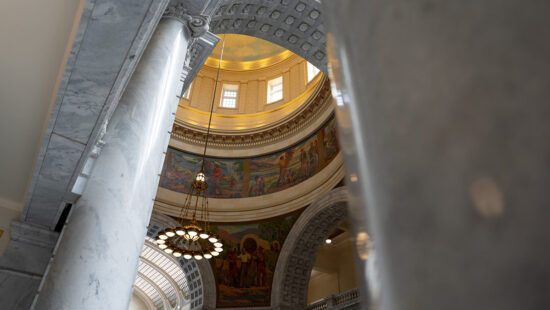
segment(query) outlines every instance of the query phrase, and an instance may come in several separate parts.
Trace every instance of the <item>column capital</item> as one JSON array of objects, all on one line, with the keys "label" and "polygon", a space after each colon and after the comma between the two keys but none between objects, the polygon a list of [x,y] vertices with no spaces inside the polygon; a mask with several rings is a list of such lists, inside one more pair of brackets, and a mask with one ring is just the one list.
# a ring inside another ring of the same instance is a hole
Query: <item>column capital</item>
[{"label": "column capital", "polygon": [[166,9],[163,15],[164,18],[173,18],[177,19],[186,25],[190,31],[192,37],[196,38],[201,36],[205,34],[209,29],[210,17],[205,15],[190,15],[187,10],[181,3],[174,5],[169,5]]}]

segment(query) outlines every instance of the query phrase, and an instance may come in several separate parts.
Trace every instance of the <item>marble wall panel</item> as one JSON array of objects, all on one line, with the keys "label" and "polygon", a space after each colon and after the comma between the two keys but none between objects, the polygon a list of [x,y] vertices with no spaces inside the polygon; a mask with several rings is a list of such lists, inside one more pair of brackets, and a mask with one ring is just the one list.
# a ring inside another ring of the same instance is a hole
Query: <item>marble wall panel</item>
[{"label": "marble wall panel", "polygon": [[131,0],[113,1],[101,0],[96,2],[88,23],[86,31],[86,39],[81,44],[74,68],[71,73],[70,79],[62,103],[54,131],[60,134],[83,143],[87,143],[96,122],[114,83],[118,76],[122,66],[127,57],[132,58],[136,55],[128,55],[128,51],[140,27],[143,18],[148,11],[150,2],[143,2],[139,4]]},{"label": "marble wall panel", "polygon": [[[40,278],[27,277],[5,272],[0,272],[0,299],[2,302],[2,309],[29,309],[40,283]],[[11,290],[21,292],[21,294],[13,294]]]},{"label": "marble wall panel", "polygon": [[44,225],[52,225],[58,209],[69,184],[70,177],[76,167],[84,149],[84,145],[52,133],[50,140],[49,148],[43,161],[38,177],[38,183],[34,190],[32,198],[30,202],[30,209],[26,216],[26,220]]},{"label": "marble wall panel", "polygon": [[54,247],[58,238],[58,234],[31,224],[19,222],[12,222],[11,231],[10,242],[0,261],[0,308],[5,309],[29,309],[31,303],[36,293],[42,277],[51,256]]}]

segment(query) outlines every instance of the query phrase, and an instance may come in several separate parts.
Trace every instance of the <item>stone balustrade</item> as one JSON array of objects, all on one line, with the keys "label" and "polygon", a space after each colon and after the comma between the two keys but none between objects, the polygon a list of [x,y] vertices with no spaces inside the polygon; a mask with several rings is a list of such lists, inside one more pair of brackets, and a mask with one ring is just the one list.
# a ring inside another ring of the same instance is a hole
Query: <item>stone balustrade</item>
[{"label": "stone balustrade", "polygon": [[331,295],[321,300],[310,305],[305,309],[309,310],[331,310],[356,309],[360,309],[360,302],[359,293],[358,289],[353,289],[337,295]]}]

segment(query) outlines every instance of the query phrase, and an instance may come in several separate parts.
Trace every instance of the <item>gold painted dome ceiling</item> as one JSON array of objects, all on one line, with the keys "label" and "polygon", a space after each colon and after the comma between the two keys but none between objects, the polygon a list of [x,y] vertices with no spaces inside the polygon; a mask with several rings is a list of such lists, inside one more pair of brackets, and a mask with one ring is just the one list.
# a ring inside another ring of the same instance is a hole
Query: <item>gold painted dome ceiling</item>
[{"label": "gold painted dome ceiling", "polygon": [[[225,34],[225,45],[223,54],[222,69],[227,70],[252,70],[266,67],[277,63],[286,59],[295,54],[280,46],[261,39],[245,35],[231,34]],[[217,68],[221,52],[221,44],[218,44],[214,49],[205,64],[208,66]]]},{"label": "gold painted dome ceiling", "polygon": [[[203,143],[213,96],[215,89],[215,96],[211,129],[213,148],[240,150],[253,148],[262,144],[272,144],[286,138],[292,144],[309,134],[326,120],[331,112],[330,102],[324,99],[330,96],[329,84],[326,78],[315,68],[302,58],[279,46],[263,40],[243,35],[227,34],[219,80],[215,88],[217,68],[221,49],[220,42],[181,99],[177,113],[173,138],[190,147],[197,146]],[[304,134],[294,140],[291,136],[298,132]]]}]

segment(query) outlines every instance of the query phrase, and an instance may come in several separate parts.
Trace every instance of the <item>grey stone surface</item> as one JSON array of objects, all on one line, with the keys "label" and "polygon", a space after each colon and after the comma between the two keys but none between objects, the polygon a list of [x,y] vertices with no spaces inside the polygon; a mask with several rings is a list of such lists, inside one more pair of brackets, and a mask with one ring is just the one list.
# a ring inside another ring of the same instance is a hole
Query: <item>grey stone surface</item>
[{"label": "grey stone surface", "polygon": [[163,152],[167,147],[170,129],[173,123],[178,101],[177,95],[182,86],[179,77],[187,49],[189,38],[185,24],[176,19],[164,19],[159,24],[106,128],[103,149],[95,162],[84,191],[71,212],[70,220],[65,228],[51,267],[47,273],[36,304],[36,309],[127,309],[130,301],[140,255],[158,184],[158,177],[164,157]]},{"label": "grey stone surface", "polygon": [[326,39],[323,14],[319,3],[314,0],[292,0],[270,1],[244,0],[221,0],[218,8],[213,13],[210,25],[210,30],[215,33],[234,33],[254,36],[280,45],[301,56],[326,73]]},{"label": "grey stone surface", "polygon": [[50,259],[52,251],[58,238],[58,234],[31,224],[20,222],[12,222],[11,229],[10,243],[0,261],[0,297],[2,309],[27,309],[29,308],[36,293],[42,276]]},{"label": "grey stone surface", "polygon": [[34,297],[40,283],[40,278],[36,277],[28,277],[9,272],[2,271],[0,274],[0,296],[2,304],[2,309],[30,309]]},{"label": "grey stone surface", "polygon": [[329,43],[330,54],[337,56],[330,60],[337,97],[342,148],[347,151],[347,172],[355,181],[350,181],[351,208],[358,216],[357,229],[361,230],[368,211],[380,261],[382,287],[381,308],[394,310],[515,309],[550,309],[550,250],[549,203],[550,165],[550,104],[550,62],[548,56],[550,49],[550,2],[509,0],[499,1],[409,1],[325,1],[327,28],[334,41]]}]

